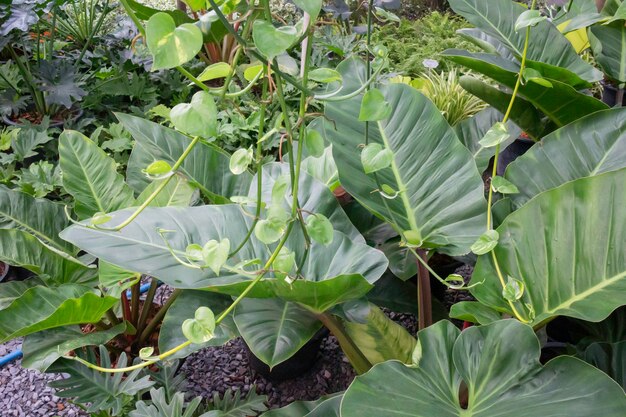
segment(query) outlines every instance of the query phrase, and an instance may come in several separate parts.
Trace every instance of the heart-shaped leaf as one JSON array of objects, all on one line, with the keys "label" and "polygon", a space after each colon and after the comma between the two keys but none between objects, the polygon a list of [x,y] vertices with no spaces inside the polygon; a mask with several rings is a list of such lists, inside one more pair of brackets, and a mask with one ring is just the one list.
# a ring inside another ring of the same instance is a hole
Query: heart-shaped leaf
[{"label": "heart-shaped leaf", "polygon": [[256,46],[259,51],[270,60],[285,52],[298,37],[298,33],[296,28],[292,26],[285,26],[277,28],[271,23],[260,19],[254,21],[253,28],[253,39]]},{"label": "heart-shaped leaf", "polygon": [[246,171],[253,159],[253,152],[251,148],[247,149],[239,149],[233,153],[230,159],[229,166],[231,172],[235,175],[239,175]]},{"label": "heart-shaped leaf", "polygon": [[324,215],[320,214],[313,214],[308,217],[306,221],[307,232],[308,232],[312,239],[326,246],[332,243],[333,237],[333,227],[331,222]]},{"label": "heart-shaped leaf", "polygon": [[497,231],[493,230],[488,230],[481,235],[475,243],[471,246],[471,250],[474,254],[478,255],[482,255],[490,252],[496,247],[498,243],[499,235]]},{"label": "heart-shaped leaf", "polygon": [[190,103],[181,103],[175,106],[170,112],[170,118],[176,128],[177,129],[191,136],[199,136],[204,138],[208,138],[216,136],[218,132],[217,127],[217,109],[214,100],[208,92],[200,91],[194,94]]},{"label": "heart-shaped leaf", "polygon": [[517,19],[515,25],[515,31],[517,32],[528,27],[533,27],[545,20],[547,20],[547,16],[542,16],[540,10],[527,10],[520,14]]},{"label": "heart-shaped leaf", "polygon": [[203,37],[201,30],[195,25],[188,23],[183,24],[177,27],[174,20],[169,14],[163,13],[155,13],[148,21],[146,29],[147,46],[154,58],[152,70],[173,68],[181,65],[193,59],[202,47]]},{"label": "heart-shaped leaf", "polygon": [[203,306],[195,310],[194,318],[185,320],[182,325],[182,332],[187,339],[193,343],[198,344],[206,343],[213,338],[216,325],[215,320],[215,316],[210,308]]},{"label": "heart-shaped leaf", "polygon": [[321,134],[316,130],[311,129],[307,129],[305,140],[305,145],[307,150],[310,155],[317,158],[322,156],[324,152],[325,147],[324,140]]},{"label": "heart-shaped leaf", "polygon": [[202,247],[202,257],[206,265],[218,276],[221,268],[227,261],[230,250],[230,241],[226,238],[219,242],[215,240],[210,240]]},{"label": "heart-shaped leaf", "polygon": [[361,104],[359,116],[359,121],[378,121],[386,119],[391,115],[392,109],[389,103],[386,101],[384,96],[380,90],[376,89],[368,90],[363,97]]},{"label": "heart-shaped leaf", "polygon": [[489,148],[489,147],[493,147],[506,141],[510,137],[508,130],[507,125],[501,122],[498,122],[489,129],[485,135],[479,142],[481,146]]},{"label": "heart-shaped leaf", "polygon": [[375,172],[390,166],[394,156],[391,150],[383,148],[383,146],[377,143],[371,143],[364,147],[361,153],[361,161],[365,173],[367,174]]},{"label": "heart-shaped leaf", "polygon": [[[375,366],[367,373],[356,378],[347,390],[341,403],[341,417],[375,416],[380,417],[402,416],[411,417],[526,417],[530,415],[546,417],[588,417],[594,415],[621,417],[626,407],[626,397],[620,387],[605,374],[580,360],[567,356],[560,356],[542,366],[539,360],[540,354],[539,342],[531,328],[515,320],[502,320],[489,325],[469,328],[461,333],[452,323],[443,320],[419,332],[415,367],[408,367],[398,361],[390,361]],[[462,404],[459,393],[462,381],[467,388],[466,404]]]}]

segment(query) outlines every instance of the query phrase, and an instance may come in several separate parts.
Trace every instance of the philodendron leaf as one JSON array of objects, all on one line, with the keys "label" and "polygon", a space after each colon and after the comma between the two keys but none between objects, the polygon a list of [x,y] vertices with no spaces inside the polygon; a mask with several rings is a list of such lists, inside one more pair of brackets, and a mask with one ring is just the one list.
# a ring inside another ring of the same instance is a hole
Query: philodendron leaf
[{"label": "philodendron leaf", "polygon": [[[143,192],[152,182],[141,171],[149,164],[156,160],[163,160],[173,165],[183,153],[191,141],[189,137],[175,130],[138,117],[122,114],[116,114],[117,118],[131,134],[136,142],[129,160],[127,171],[127,182],[136,192]],[[228,202],[228,197],[236,195],[245,195],[248,191],[252,177],[248,172],[236,176],[229,171],[229,155],[224,151],[213,145],[200,142],[194,147],[177,172],[188,178],[191,184],[199,189],[201,193],[214,203],[221,204]]]},{"label": "philodendron leaf", "polygon": [[219,242],[215,240],[209,240],[202,248],[202,257],[206,266],[208,266],[218,277],[220,270],[227,260],[230,252],[230,243],[229,239],[225,238]]},{"label": "philodendron leaf", "polygon": [[377,89],[371,89],[366,92],[362,99],[359,115],[359,121],[379,121],[388,118],[391,114],[392,108],[385,98],[382,92]]},{"label": "philodendron leaf", "polygon": [[[577,359],[566,356],[557,357],[542,367],[540,360],[540,344],[531,327],[514,320],[502,320],[489,325],[469,328],[461,333],[452,323],[443,320],[419,332],[415,358],[417,362],[415,367],[408,367],[398,361],[390,361],[374,366],[368,373],[357,377],[347,390],[341,403],[341,417],[377,416],[382,417],[400,416],[413,417],[525,417],[530,415],[548,417],[587,417],[593,415],[621,417],[626,406],[626,397],[620,387],[605,374]],[[466,404],[460,402],[460,387],[463,381],[468,390]]]},{"label": "philodendron leaf", "polygon": [[68,325],[78,324],[95,323],[101,319],[106,311],[115,305],[119,300],[112,297],[101,297],[91,292],[89,287],[72,284],[67,284],[52,288],[41,286],[32,287],[26,291],[19,297],[14,300],[4,309],[0,311],[0,343],[22,336],[40,331]]},{"label": "philodendron leaf", "polygon": [[37,370],[43,372],[58,359],[73,350],[85,346],[105,344],[119,334],[123,332],[127,329],[127,323],[121,323],[108,329],[91,333],[84,333],[79,326],[66,326],[39,332],[26,336],[22,345],[22,350],[24,354],[21,365],[24,367]]},{"label": "philodendron leaf", "polygon": [[311,20],[314,21],[319,13],[322,7],[322,0],[294,0],[294,3],[301,9],[310,15]]},{"label": "philodendron leaf", "polygon": [[[359,121],[359,97],[346,101],[328,103],[325,109],[326,118],[322,122],[325,137],[332,143],[332,150],[342,186],[366,208],[395,226],[396,230],[407,231],[405,238],[413,243],[449,254],[458,255],[468,253],[470,246],[482,232],[486,223],[486,208],[484,196],[484,186],[471,154],[460,142],[437,108],[424,96],[408,85],[395,84],[382,89],[384,96],[392,110],[388,119],[369,124],[369,143],[376,143],[392,152],[395,169],[382,169],[374,174],[365,174],[359,155],[359,146],[365,142],[366,123]],[[397,197],[390,199],[380,194],[380,183],[398,191]],[[463,206],[457,203],[463,198]]]},{"label": "philodendron leaf", "polygon": [[338,71],[328,68],[318,68],[309,72],[309,78],[310,80],[322,83],[329,83],[342,80],[342,76]]},{"label": "philodendron leaf", "polygon": [[152,70],[173,68],[181,65],[193,59],[202,47],[203,39],[201,30],[196,26],[190,23],[186,23],[177,27],[173,18],[169,15],[165,13],[155,13],[148,21],[146,28],[146,32],[147,46],[154,58]]},{"label": "philodendron leaf", "polygon": [[616,108],[595,113],[579,120],[544,137],[540,146],[533,146],[530,150],[507,167],[505,178],[517,186],[520,192],[510,196],[515,208],[521,207],[532,198],[540,193],[579,178],[598,175],[626,167],[626,108]]},{"label": "philodendron leaf", "polygon": [[541,22],[548,19],[546,16],[542,16],[540,10],[527,10],[520,14],[517,19],[515,23],[515,31],[518,32],[526,28],[535,26]]},{"label": "philodendron leaf", "polygon": [[211,95],[205,91],[200,91],[194,94],[190,103],[180,103],[173,107],[170,112],[170,118],[176,129],[191,136],[199,136],[205,138],[209,138],[217,136],[218,132],[217,123],[217,109],[214,101]]},{"label": "philodendron leaf", "polygon": [[253,159],[253,154],[252,147],[248,149],[239,149],[233,153],[230,159],[229,167],[231,172],[235,175],[239,175],[246,171]]},{"label": "philodendron leaf", "polygon": [[70,223],[65,215],[63,205],[44,199],[37,199],[25,193],[10,189],[4,186],[0,186],[0,229],[17,229],[32,235],[44,244],[54,249],[74,255],[76,251],[74,247],[57,236]]},{"label": "philodendron leaf", "polygon": [[[199,198],[199,194],[197,188],[193,187],[186,178],[180,175],[175,175],[148,205],[155,207],[178,206],[187,206],[191,205]],[[146,187],[136,199],[136,205],[142,205],[147,199],[166,179],[155,180]]]},{"label": "philodendron leaf", "polygon": [[[232,304],[232,297],[226,295],[204,291],[187,290],[183,290],[168,310],[163,320],[159,333],[159,349],[161,353],[170,350],[188,340],[183,333],[181,323],[193,316],[196,310],[203,306],[208,307],[213,311],[217,313],[223,311]],[[175,353],[171,358],[178,358],[185,357],[197,350],[210,346],[221,346],[238,334],[232,319],[232,315],[228,315],[213,331],[213,338],[204,343],[198,344],[193,343],[189,346]]]},{"label": "philodendron leaf", "polygon": [[287,225],[285,221],[280,219],[272,218],[264,219],[258,221],[255,227],[254,232],[256,237],[262,242],[266,244],[270,244],[276,242],[282,237],[285,232]]},{"label": "philodendron leaf", "polygon": [[295,253],[284,247],[282,247],[272,266],[277,277],[286,276],[289,274],[295,265]]},{"label": "philodendron leaf", "polygon": [[614,343],[594,343],[587,347],[587,348],[581,356],[582,359],[603,371],[610,376],[626,390],[626,341]]},{"label": "philodendron leaf", "polygon": [[497,246],[499,238],[498,232],[494,230],[488,230],[483,233],[475,243],[471,246],[471,250],[474,254],[478,255],[482,255],[490,252]]},{"label": "philodendron leaf", "polygon": [[81,218],[89,217],[98,212],[105,213],[133,205],[134,199],[132,191],[125,183],[122,176],[117,173],[115,161],[110,157],[95,143],[79,132],[66,130],[59,136],[59,151],[60,165],[63,175],[63,184],[67,192],[73,196],[76,201],[75,210]]},{"label": "philodendron leaf", "polygon": [[185,320],[182,324],[182,331],[184,336],[191,342],[197,344],[205,343],[213,338],[216,325],[215,320],[215,316],[210,308],[202,306],[195,311],[194,318]]},{"label": "philodendron leaf", "polygon": [[[534,325],[559,315],[563,315],[590,321],[599,321],[605,318],[616,308],[626,303],[626,195],[623,191],[626,180],[626,168],[620,170],[573,181],[537,196],[509,215],[497,229],[500,239],[494,250],[502,275],[513,277],[524,284],[524,293],[517,306],[529,313],[534,310],[535,317],[530,321]],[[492,264],[492,256],[480,256],[470,283],[484,282],[471,290],[479,301],[501,311],[511,311],[502,296],[502,287]]]},{"label": "philodendron leaf", "polygon": [[254,21],[253,28],[253,39],[256,47],[262,54],[270,60],[285,52],[298,37],[298,32],[296,28],[292,26],[284,26],[277,29],[272,23],[259,19]]},{"label": "philodendron leaf", "polygon": [[288,406],[277,409],[273,409],[261,415],[261,417],[339,417],[339,406],[344,392],[340,392],[326,396],[314,401],[296,401],[288,405]]},{"label": "philodendron leaf", "polygon": [[347,333],[365,356],[366,356],[370,363],[375,364],[390,360],[397,360],[409,364],[411,363],[411,356],[416,344],[415,338],[404,328],[387,317],[380,308],[374,305],[370,304],[369,314],[365,323],[352,322],[348,321],[344,323]]},{"label": "philodendron leaf", "polygon": [[307,342],[312,338],[322,325],[314,314],[295,303],[288,302],[275,298],[269,299],[243,299],[237,306],[234,313],[234,320],[240,333],[255,356],[264,362],[271,368],[290,358]]},{"label": "philodendron leaf", "polygon": [[307,129],[305,140],[305,145],[307,150],[310,155],[317,158],[323,155],[325,147],[324,140],[321,134],[316,130],[311,129]]},{"label": "philodendron leaf", "polygon": [[490,147],[494,147],[506,141],[509,137],[509,133],[506,124],[499,122],[491,127],[484,136],[479,142],[481,146],[489,148]]},{"label": "philodendron leaf", "polygon": [[[184,258],[187,246],[192,243],[206,242],[212,239],[220,241],[226,238],[234,245],[238,245],[246,239],[254,220],[238,205],[212,205],[186,208],[179,207],[147,208],[129,225],[118,232],[88,228],[80,225],[71,226],[62,233],[62,237],[98,257],[121,267],[148,274],[177,288],[200,288],[238,295],[247,288],[255,273],[270,258],[271,250],[253,235],[227,263],[231,268],[242,262],[256,261],[246,267],[247,273],[241,273],[239,269],[223,268],[218,276],[208,268],[197,269],[184,266],[172,256],[172,251],[180,258]],[[335,230],[333,242],[326,246],[313,241],[307,253],[301,229],[295,227],[284,245],[296,254],[297,265],[301,265],[300,273],[303,278],[296,280],[291,286],[276,278],[270,273],[252,289],[248,295],[255,298],[276,296],[303,304],[315,311],[323,311],[341,302],[363,296],[386,269],[388,262],[382,253]],[[113,214],[112,226],[131,215],[132,210],[124,210]]]},{"label": "philodendron leaf", "polygon": [[515,194],[519,192],[519,189],[512,183],[503,177],[497,176],[491,178],[491,186],[494,192],[498,192],[504,194]]},{"label": "philodendron leaf", "polygon": [[306,224],[307,231],[312,239],[326,246],[332,243],[334,235],[333,227],[331,222],[324,215],[317,213],[319,214],[314,214],[307,217]]},{"label": "philodendron leaf", "polygon": [[364,147],[361,153],[361,162],[366,175],[380,170],[389,167],[393,160],[394,156],[392,151],[384,148],[379,143],[371,143]]},{"label": "philodendron leaf", "polygon": [[203,82],[208,81],[215,79],[227,77],[231,71],[231,67],[228,63],[224,62],[220,62],[207,66],[203,71],[197,78],[198,80]]}]

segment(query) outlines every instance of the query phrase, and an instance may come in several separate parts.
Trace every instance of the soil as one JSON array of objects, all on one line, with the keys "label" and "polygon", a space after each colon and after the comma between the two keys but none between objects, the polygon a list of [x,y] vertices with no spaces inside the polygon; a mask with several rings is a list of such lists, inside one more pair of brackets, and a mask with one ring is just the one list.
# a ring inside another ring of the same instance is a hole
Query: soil
[{"label": "soil", "polygon": [[[13,115],[9,116],[9,120],[17,124],[21,124],[24,120],[36,125],[40,124],[45,116],[35,111],[27,111],[17,115]],[[76,116],[76,111],[71,109],[63,109],[54,115],[50,116],[50,120],[51,124],[63,124],[67,120],[72,118]]]},{"label": "soil", "polygon": [[9,266],[3,262],[0,262],[0,281],[1,281],[5,278],[8,273],[9,269]]}]

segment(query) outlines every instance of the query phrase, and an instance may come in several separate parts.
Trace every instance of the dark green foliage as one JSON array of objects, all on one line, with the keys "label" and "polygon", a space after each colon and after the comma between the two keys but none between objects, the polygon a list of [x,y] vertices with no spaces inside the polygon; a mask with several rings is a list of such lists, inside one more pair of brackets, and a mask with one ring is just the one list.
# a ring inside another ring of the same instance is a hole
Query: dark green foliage
[{"label": "dark green foliage", "polygon": [[392,70],[400,72],[404,75],[416,77],[426,70],[422,60],[431,59],[439,61],[438,70],[446,70],[455,65],[442,60],[441,53],[448,48],[459,48],[471,50],[477,50],[474,46],[456,34],[457,30],[468,27],[467,23],[446,13],[433,12],[414,22],[403,19],[399,24],[392,23],[381,27],[373,32],[373,43],[383,45],[388,48],[390,61]]}]

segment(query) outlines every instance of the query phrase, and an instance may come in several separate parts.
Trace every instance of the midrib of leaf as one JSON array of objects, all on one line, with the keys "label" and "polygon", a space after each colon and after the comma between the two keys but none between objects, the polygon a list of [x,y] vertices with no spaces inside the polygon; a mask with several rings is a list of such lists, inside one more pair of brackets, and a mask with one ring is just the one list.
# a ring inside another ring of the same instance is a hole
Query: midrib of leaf
[{"label": "midrib of leaf", "polygon": [[286,302],[280,319],[278,329],[276,333],[276,342],[274,345],[274,351],[272,355],[272,362],[274,361],[276,353],[276,343],[280,340],[280,336],[283,330],[289,305],[289,304],[290,303]]},{"label": "midrib of leaf", "polygon": [[[19,225],[29,233],[36,237],[46,246],[55,246],[57,250],[67,253],[64,247],[60,245],[50,237],[25,223],[16,218],[12,216],[7,212],[0,212],[0,215],[12,220]],[[68,253],[69,257],[71,255]]]},{"label": "midrib of leaf", "polygon": [[100,212],[106,213],[107,210],[104,207],[97,194],[93,184],[85,168],[77,154],[76,150],[68,139],[69,146],[76,159],[80,168],[91,191],[92,196],[95,200],[97,205]]},{"label": "midrib of leaf", "polygon": [[626,271],[613,276],[595,285],[580,293],[576,294],[567,300],[549,310],[547,310],[544,312],[552,314],[562,309],[570,307],[574,302],[580,301],[597,292],[601,291],[606,287],[612,284],[617,281],[626,277]]},{"label": "midrib of leaf", "polygon": [[523,54],[518,49],[510,40],[505,34],[501,32],[499,28],[491,23],[490,19],[485,15],[480,12],[477,8],[472,6],[469,2],[465,1],[466,4],[473,10],[491,27],[506,41],[506,43],[519,55]]},{"label": "midrib of leaf", "polygon": [[[385,148],[390,150],[394,155],[391,161],[391,168],[398,186],[398,190],[411,230],[420,233],[420,240],[421,238],[421,232],[417,225],[415,218],[415,214],[406,193],[407,189],[406,185],[403,180],[395,160],[395,156],[396,154],[390,145],[389,140],[383,127],[379,120],[377,123]],[[399,224],[397,227],[401,229]]]}]

